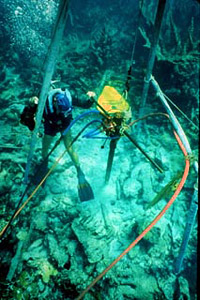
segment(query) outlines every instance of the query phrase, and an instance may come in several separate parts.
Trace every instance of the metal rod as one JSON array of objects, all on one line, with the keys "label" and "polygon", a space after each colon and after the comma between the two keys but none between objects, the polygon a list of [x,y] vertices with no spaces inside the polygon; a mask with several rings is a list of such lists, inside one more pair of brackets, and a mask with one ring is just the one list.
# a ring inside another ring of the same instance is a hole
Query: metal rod
[{"label": "metal rod", "polygon": [[161,27],[162,20],[165,8],[166,0],[159,0],[156,16],[154,27],[154,34],[153,39],[150,50],[148,62],[147,67],[146,76],[145,76],[143,89],[140,108],[139,114],[139,118],[143,113],[143,109],[146,103],[146,100],[148,93],[150,81],[151,76],[154,65],[156,54],[156,50],[159,38],[160,31]]},{"label": "metal rod", "polygon": [[[177,276],[181,271],[182,265],[184,258],[189,239],[194,225],[197,213],[198,207],[198,203],[197,192],[198,182],[197,182],[195,187],[193,188],[195,189],[193,195],[190,205],[189,211],[188,213],[186,225],[184,233],[180,250],[179,255],[175,262],[175,266],[174,271]],[[191,155],[192,151],[188,140],[179,122],[174,114],[165,97],[157,82],[154,78],[155,77],[151,76],[151,82],[155,90],[157,95],[160,99],[165,109],[170,117],[172,123],[175,130],[178,134],[188,154]],[[194,160],[194,168],[197,174],[198,174],[198,162]]]},{"label": "metal rod", "polygon": [[124,133],[133,144],[137,147],[150,162],[162,173],[163,173],[163,169],[147,154],[137,143],[125,130]]},{"label": "metal rod", "polygon": [[58,54],[59,46],[60,42],[62,38],[67,17],[69,0],[60,0],[60,6],[58,12],[57,19],[49,48],[49,51],[45,65],[45,72],[42,86],[39,98],[39,101],[36,116],[36,124],[31,140],[29,153],[28,155],[26,167],[24,179],[24,183],[27,184],[28,180],[28,177],[32,160],[34,154],[35,146],[37,142],[37,134],[39,130],[46,100],[50,86],[51,81],[54,71],[56,63],[56,58]]},{"label": "metal rod", "polygon": [[178,257],[177,258],[175,262],[174,271],[176,275],[179,275],[181,271],[183,262],[185,255],[187,247],[190,237],[192,231],[195,223],[198,207],[198,192],[195,188],[191,202],[190,208],[188,213],[187,220],[183,237],[181,246]]},{"label": "metal rod", "polygon": [[110,148],[107,164],[106,174],[105,179],[105,183],[108,183],[109,181],[112,167],[114,156],[117,143],[118,140],[116,139],[112,140],[110,142]]}]

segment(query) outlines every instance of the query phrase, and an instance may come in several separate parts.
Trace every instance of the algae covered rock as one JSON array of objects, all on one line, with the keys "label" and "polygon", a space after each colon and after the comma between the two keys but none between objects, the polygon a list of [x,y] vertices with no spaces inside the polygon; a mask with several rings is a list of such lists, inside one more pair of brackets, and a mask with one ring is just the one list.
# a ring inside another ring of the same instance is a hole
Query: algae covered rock
[{"label": "algae covered rock", "polygon": [[52,264],[51,265],[47,259],[39,259],[39,258],[32,261],[30,261],[28,262],[29,266],[34,267],[36,270],[36,274],[41,275],[44,283],[48,283],[50,279],[51,276],[56,276],[58,273],[58,271],[54,268]]},{"label": "algae covered rock", "polygon": [[106,243],[107,245],[106,238],[106,231],[104,222],[101,211],[97,210],[98,209],[97,207],[92,210],[88,209],[89,210],[85,209],[80,217],[75,219],[74,220],[72,224],[72,228],[79,241],[83,246],[86,254],[87,254],[88,260],[92,263],[100,261],[102,259],[103,253],[106,249]]},{"label": "algae covered rock", "polygon": [[66,249],[60,246],[58,242],[53,234],[48,234],[47,237],[48,244],[49,248],[50,256],[55,260],[58,265],[58,267],[63,267],[65,265],[69,258],[69,256]]},{"label": "algae covered rock", "polygon": [[28,247],[27,251],[24,251],[22,255],[22,258],[27,261],[29,261],[33,259],[46,258],[47,256],[47,250],[44,246],[43,244],[43,240],[44,239],[40,238],[36,240]]}]

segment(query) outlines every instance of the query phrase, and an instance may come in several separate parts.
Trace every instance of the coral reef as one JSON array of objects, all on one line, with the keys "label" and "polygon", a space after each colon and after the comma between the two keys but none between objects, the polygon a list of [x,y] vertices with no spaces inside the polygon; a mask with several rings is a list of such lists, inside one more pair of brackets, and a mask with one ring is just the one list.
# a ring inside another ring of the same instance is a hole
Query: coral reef
[{"label": "coral reef", "polygon": [[[124,135],[117,143],[109,185],[105,185],[104,180],[109,146],[100,140],[87,140],[80,137],[76,143],[77,149],[83,169],[94,190],[95,199],[81,204],[78,198],[76,172],[67,154],[47,180],[45,186],[41,188],[13,222],[0,245],[0,289],[3,299],[75,299],[117,256],[121,254],[155,217],[161,211],[173,192],[172,179],[177,179],[177,173],[184,169],[184,159],[174,138],[168,121],[155,117],[146,121],[146,127],[141,136],[137,136],[137,125],[131,128],[130,132],[145,151],[162,165],[164,171],[161,175],[132,144]],[[0,101],[1,105],[0,118],[1,149],[0,158],[0,230],[6,225],[13,213],[24,190],[23,180],[31,134],[27,128],[19,124],[19,117],[28,98],[34,94],[38,94],[41,86],[42,70],[59,1],[1,1],[0,22],[0,60],[2,67],[0,78]],[[76,0],[71,3],[64,39],[61,45],[60,54],[54,76],[54,85],[72,89],[82,98],[88,90],[94,90],[98,96],[105,84],[113,85],[122,93],[125,87],[138,20],[138,10],[134,1],[95,1],[88,0],[83,2]],[[173,205],[151,231],[86,294],[85,299],[91,300],[132,299],[158,299],[169,300],[178,298],[195,300],[196,295],[196,268],[197,224],[193,228],[181,272],[178,278],[174,273],[174,263],[179,253],[194,184],[196,180],[196,174],[192,168],[183,190]],[[198,120],[198,60],[199,50],[197,1],[185,1],[181,3],[171,2],[173,6],[168,8],[164,20],[157,53],[157,59],[154,74],[163,90],[182,108],[196,124]],[[152,29],[155,13],[155,1],[147,0],[142,9],[142,17],[135,50],[132,76],[130,82],[129,100],[133,110],[133,119],[137,118],[143,82],[152,36]],[[193,150],[198,151],[197,131],[180,116],[180,121],[189,137]],[[147,112],[164,111],[150,89]],[[39,136],[30,174],[33,174],[41,155],[41,140]],[[63,144],[48,159],[51,166],[64,148]],[[72,130],[74,136],[91,118],[76,124]],[[74,108],[74,118],[82,112],[82,108]],[[31,185],[27,195],[31,194],[35,186]],[[177,15],[182,16],[179,21]]]}]

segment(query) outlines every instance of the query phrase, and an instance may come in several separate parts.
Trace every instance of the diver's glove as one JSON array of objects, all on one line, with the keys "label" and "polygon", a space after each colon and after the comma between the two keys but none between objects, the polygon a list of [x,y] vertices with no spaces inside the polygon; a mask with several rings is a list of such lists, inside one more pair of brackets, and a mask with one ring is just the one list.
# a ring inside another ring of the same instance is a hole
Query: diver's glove
[{"label": "diver's glove", "polygon": [[93,199],[94,199],[94,195],[92,189],[90,185],[85,178],[85,176],[83,172],[80,167],[77,167],[77,171],[78,185],[78,189],[79,197],[81,202],[86,201]]},{"label": "diver's glove", "polygon": [[93,104],[94,103],[93,99],[96,95],[95,92],[92,91],[88,91],[87,94],[87,96],[90,98],[86,101],[85,108],[90,108]]}]

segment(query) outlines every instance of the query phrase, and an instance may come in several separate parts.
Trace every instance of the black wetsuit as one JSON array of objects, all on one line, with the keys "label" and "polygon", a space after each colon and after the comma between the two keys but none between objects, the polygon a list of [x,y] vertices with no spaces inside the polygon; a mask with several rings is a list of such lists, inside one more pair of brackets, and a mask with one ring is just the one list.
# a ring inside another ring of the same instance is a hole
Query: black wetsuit
[{"label": "black wetsuit", "polygon": [[35,121],[34,119],[37,108],[37,104],[33,104],[35,105],[31,105],[25,106],[23,111],[20,117],[20,123],[28,127],[29,129],[29,130],[33,131],[35,126]]},{"label": "black wetsuit", "polygon": [[[72,113],[70,113],[66,116],[64,113],[60,112],[56,112],[55,108],[53,112],[54,113],[48,113],[48,114],[44,111],[43,115],[44,121],[44,133],[48,135],[55,136],[57,132],[61,132],[68,127],[72,119]],[[37,107],[36,103],[34,106],[29,105],[25,107],[21,115],[20,123],[24,124],[25,125],[32,131],[34,130],[35,124],[34,118],[36,113]],[[73,95],[72,102],[72,107],[75,106],[85,108],[89,108],[92,106],[93,102],[89,99],[85,101],[81,100],[75,95]]]}]

